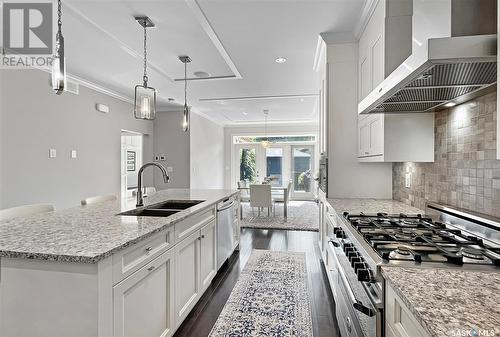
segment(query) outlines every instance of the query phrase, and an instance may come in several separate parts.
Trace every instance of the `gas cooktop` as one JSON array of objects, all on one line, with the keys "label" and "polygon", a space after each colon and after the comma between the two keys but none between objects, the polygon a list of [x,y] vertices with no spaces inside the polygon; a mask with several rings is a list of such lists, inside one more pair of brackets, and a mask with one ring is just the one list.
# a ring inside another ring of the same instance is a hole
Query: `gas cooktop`
[{"label": "gas cooktop", "polygon": [[469,264],[480,264],[500,266],[500,245],[482,239],[458,228],[450,224],[435,221],[421,215],[407,215],[403,214],[389,215],[384,213],[372,214],[355,214],[343,213],[351,225],[364,239],[382,259],[389,261],[394,260],[422,262],[446,262],[458,265]]}]

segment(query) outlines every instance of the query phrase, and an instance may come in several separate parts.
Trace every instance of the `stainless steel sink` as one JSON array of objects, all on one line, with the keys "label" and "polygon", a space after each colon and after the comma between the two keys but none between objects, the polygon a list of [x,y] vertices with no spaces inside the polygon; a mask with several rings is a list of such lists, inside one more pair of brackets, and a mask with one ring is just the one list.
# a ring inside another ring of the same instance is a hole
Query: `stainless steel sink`
[{"label": "stainless steel sink", "polygon": [[181,211],[179,210],[169,210],[153,209],[149,209],[145,208],[147,209],[135,209],[120,213],[117,215],[128,216],[146,216],[163,217],[167,217],[179,212]]},{"label": "stainless steel sink", "polygon": [[150,205],[145,208],[135,209],[120,213],[117,215],[128,216],[144,216],[163,217],[167,217],[194,206],[204,201],[205,200],[168,200],[163,202],[155,204]]},{"label": "stainless steel sink", "polygon": [[194,206],[204,201],[205,200],[167,200],[167,201],[151,205],[148,206],[147,209],[157,209],[178,210],[184,210]]}]

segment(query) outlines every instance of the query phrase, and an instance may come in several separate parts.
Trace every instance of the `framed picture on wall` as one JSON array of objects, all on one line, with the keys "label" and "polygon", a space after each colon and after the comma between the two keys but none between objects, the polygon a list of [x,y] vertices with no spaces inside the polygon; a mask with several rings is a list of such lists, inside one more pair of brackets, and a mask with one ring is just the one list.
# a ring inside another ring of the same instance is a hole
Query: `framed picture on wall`
[{"label": "framed picture on wall", "polygon": [[127,151],[127,171],[135,171],[136,169],[136,152],[134,151]]}]

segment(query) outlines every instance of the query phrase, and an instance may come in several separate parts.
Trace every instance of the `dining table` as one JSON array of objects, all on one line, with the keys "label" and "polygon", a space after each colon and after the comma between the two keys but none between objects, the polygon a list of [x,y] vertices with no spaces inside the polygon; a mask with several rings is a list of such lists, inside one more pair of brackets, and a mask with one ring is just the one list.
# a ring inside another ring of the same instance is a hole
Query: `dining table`
[{"label": "dining table", "polygon": [[[289,190],[288,192],[289,187],[287,186],[275,185],[271,185],[271,193],[278,191],[283,191],[283,196],[284,218],[286,221],[287,217],[288,202]],[[238,187],[238,190],[250,190],[250,187],[244,186],[246,187]],[[240,214],[242,214],[242,207],[240,202]]]}]

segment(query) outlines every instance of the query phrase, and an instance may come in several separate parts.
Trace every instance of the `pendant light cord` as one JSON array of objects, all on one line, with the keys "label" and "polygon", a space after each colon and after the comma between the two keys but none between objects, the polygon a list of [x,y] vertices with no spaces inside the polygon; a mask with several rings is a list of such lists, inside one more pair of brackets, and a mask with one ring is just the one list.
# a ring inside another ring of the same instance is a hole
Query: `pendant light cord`
[{"label": "pendant light cord", "polygon": [[146,87],[147,87],[148,78],[147,71],[147,22],[145,19],[143,24],[144,30],[144,66],[143,64],[144,69],[143,78],[143,86]]},{"label": "pendant light cord", "polygon": [[62,8],[61,0],[58,0],[58,8],[57,12],[58,18],[57,25],[58,23],[58,33],[61,33],[62,21],[62,11],[61,6]]},{"label": "pendant light cord", "polygon": [[187,62],[184,62],[185,66],[185,106],[187,106]]}]

